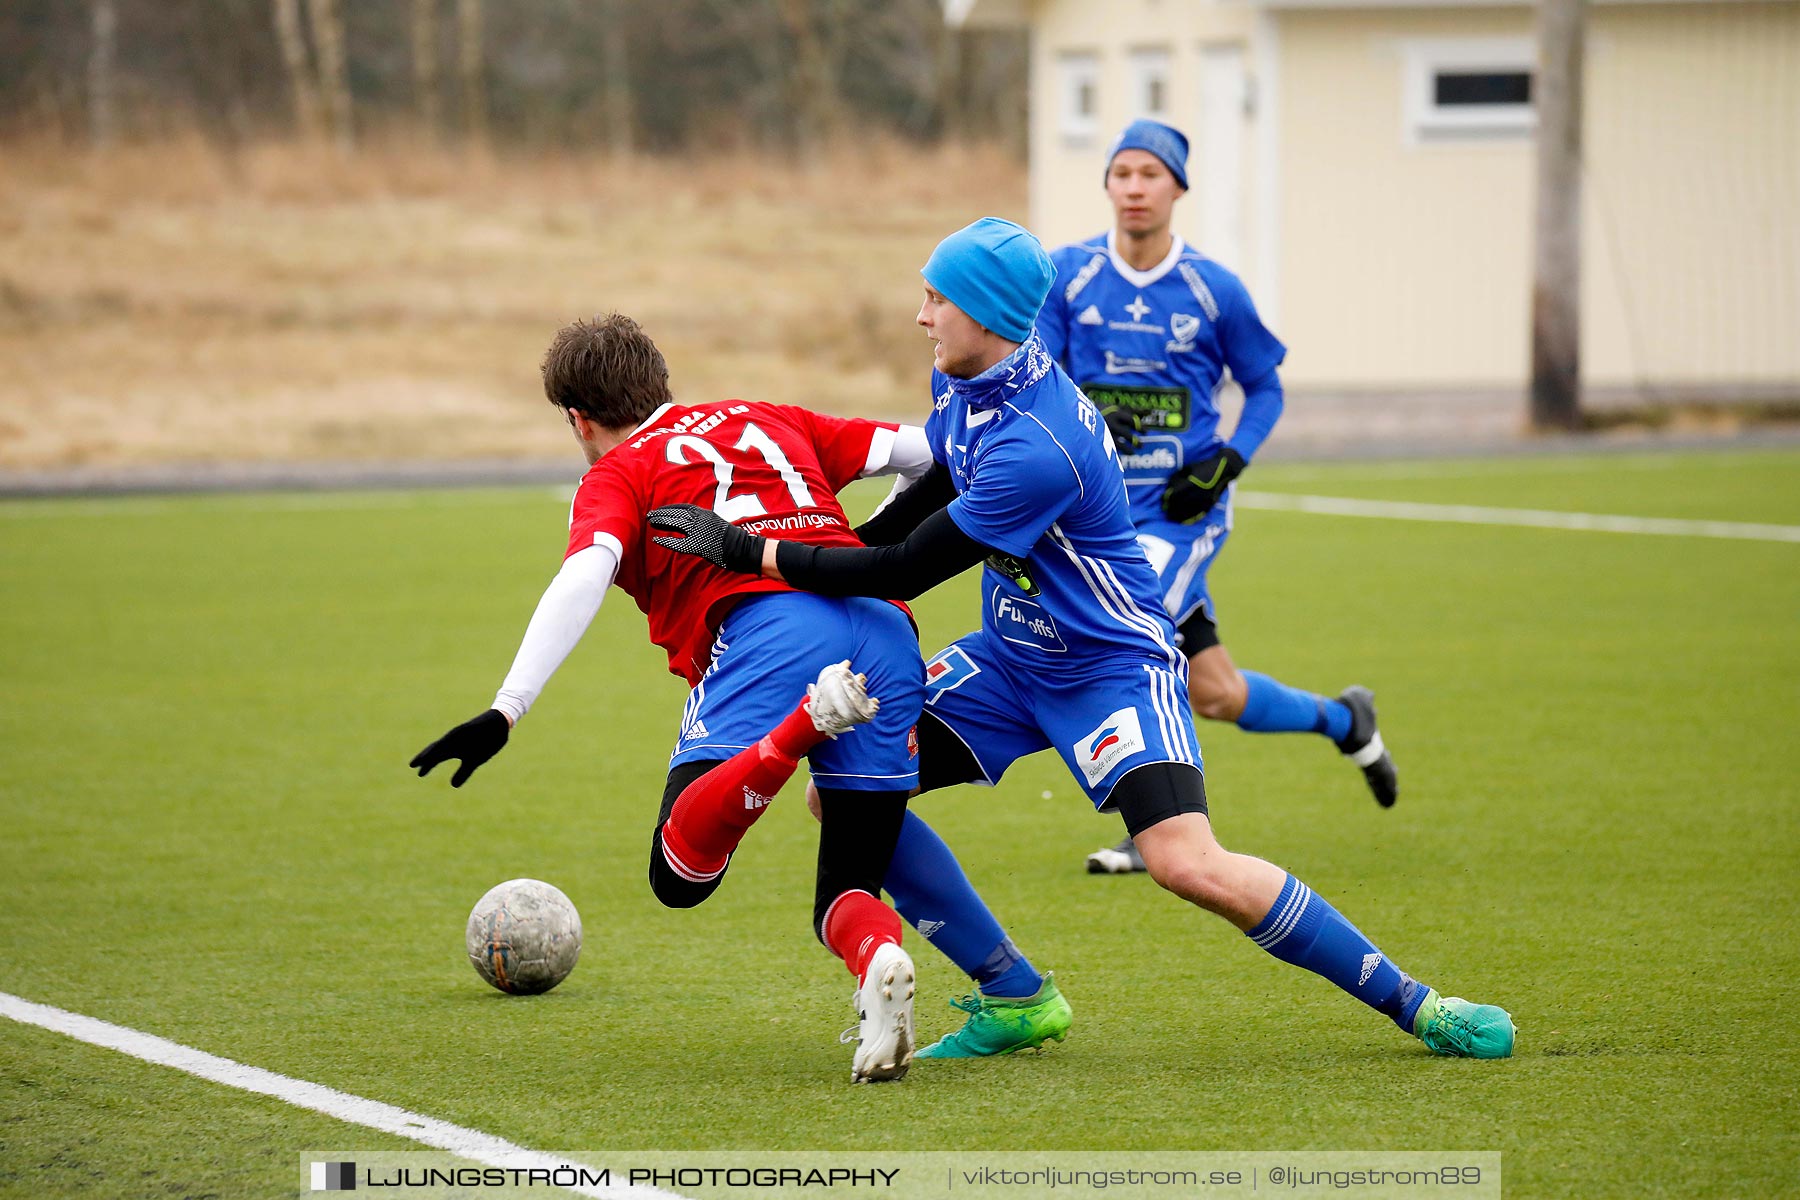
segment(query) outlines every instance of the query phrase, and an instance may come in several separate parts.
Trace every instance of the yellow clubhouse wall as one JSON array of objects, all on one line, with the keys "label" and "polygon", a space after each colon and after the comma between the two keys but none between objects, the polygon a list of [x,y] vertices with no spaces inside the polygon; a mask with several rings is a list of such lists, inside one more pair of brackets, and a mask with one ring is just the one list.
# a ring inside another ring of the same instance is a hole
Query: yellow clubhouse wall
[{"label": "yellow clubhouse wall", "polygon": [[[1532,139],[1408,144],[1403,107],[1403,53],[1409,38],[1530,37],[1533,13],[1525,7],[1293,8],[1151,0],[1087,4],[1043,0],[1033,6],[1032,222],[1054,244],[1104,230],[1110,215],[1099,183],[1105,144],[1130,117],[1130,49],[1165,44],[1170,51],[1172,122],[1192,135],[1198,128],[1200,46],[1241,43],[1255,92],[1244,136],[1242,253],[1235,264],[1291,348],[1288,381],[1315,387],[1495,388],[1520,386],[1527,373],[1533,158]],[[1590,8],[1583,225],[1583,361],[1588,382],[1601,387],[1756,387],[1800,383],[1800,3],[1609,3]],[[1070,144],[1058,130],[1057,62],[1067,49],[1099,53],[1099,136]],[[1177,205],[1177,229],[1194,241],[1201,224],[1195,192]]]}]

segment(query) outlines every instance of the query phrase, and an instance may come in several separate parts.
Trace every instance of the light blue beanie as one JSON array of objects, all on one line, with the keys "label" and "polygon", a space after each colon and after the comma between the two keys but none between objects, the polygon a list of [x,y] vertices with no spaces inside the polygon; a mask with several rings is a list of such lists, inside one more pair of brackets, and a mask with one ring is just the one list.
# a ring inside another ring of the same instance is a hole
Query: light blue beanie
[{"label": "light blue beanie", "polygon": [[1012,342],[1025,343],[1056,275],[1052,264],[1040,241],[1022,226],[999,218],[983,217],[941,241],[920,272],[928,284],[982,326]]},{"label": "light blue beanie", "polygon": [[1106,170],[1109,174],[1112,161],[1123,149],[1139,149],[1149,153],[1161,160],[1184,191],[1189,187],[1185,169],[1189,146],[1186,137],[1171,126],[1153,120],[1141,119],[1133,122],[1124,129],[1108,153]]}]

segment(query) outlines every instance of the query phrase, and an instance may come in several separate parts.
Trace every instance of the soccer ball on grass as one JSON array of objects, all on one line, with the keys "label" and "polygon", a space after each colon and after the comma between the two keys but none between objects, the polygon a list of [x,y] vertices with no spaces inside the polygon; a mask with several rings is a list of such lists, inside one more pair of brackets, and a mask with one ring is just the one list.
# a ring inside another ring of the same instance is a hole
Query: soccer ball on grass
[{"label": "soccer ball on grass", "polygon": [[516,879],[496,885],[476,903],[466,926],[466,950],[475,970],[493,987],[510,994],[538,994],[554,988],[574,969],[583,943],[580,916],[567,896],[555,886],[534,879]]}]

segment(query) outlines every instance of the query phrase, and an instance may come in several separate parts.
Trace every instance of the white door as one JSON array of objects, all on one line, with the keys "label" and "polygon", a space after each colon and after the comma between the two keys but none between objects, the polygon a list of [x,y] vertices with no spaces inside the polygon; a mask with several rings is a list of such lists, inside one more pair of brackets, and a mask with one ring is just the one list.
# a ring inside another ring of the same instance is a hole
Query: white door
[{"label": "white door", "polygon": [[1200,131],[1198,154],[1189,161],[1189,180],[1200,210],[1199,251],[1238,272],[1245,270],[1242,176],[1244,153],[1247,80],[1244,49],[1236,45],[1210,45],[1202,47],[1200,61]]}]

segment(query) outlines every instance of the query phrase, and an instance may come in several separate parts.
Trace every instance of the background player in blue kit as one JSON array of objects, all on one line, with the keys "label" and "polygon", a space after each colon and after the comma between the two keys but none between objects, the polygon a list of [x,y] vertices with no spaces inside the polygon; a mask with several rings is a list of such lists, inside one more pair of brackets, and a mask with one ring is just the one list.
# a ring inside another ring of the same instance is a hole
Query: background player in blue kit
[{"label": "background player in blue kit", "polygon": [[[1232,529],[1232,485],[1273,429],[1283,409],[1278,369],[1287,349],[1262,323],[1242,282],[1229,270],[1196,252],[1171,231],[1172,206],[1186,190],[1186,137],[1167,125],[1142,119],[1127,127],[1112,148],[1104,183],[1116,215],[1114,230],[1052,253],[1057,278],[1035,324],[1045,346],[1102,412],[1118,444],[1139,539],[1158,576],[1158,590],[1189,662],[1188,696],[1196,715],[1260,733],[1305,732],[1323,734],[1360,767],[1378,803],[1390,807],[1397,797],[1397,772],[1379,734],[1371,691],[1352,686],[1334,700],[1283,684],[1266,675],[1238,669],[1220,640],[1206,577]],[[1242,416],[1228,441],[1220,436],[1216,394],[1227,368],[1245,392]],[[1087,857],[1092,873],[1144,870],[1144,863],[1129,840]]]},{"label": "background player in blue kit", "polygon": [[[1045,748],[1057,751],[1098,810],[1119,812],[1159,885],[1228,920],[1273,956],[1323,976],[1441,1054],[1490,1058],[1511,1055],[1515,1029],[1504,1009],[1441,996],[1404,973],[1325,900],[1273,863],[1224,850],[1213,836],[1191,711],[1185,701],[1185,667],[1152,569],[1138,543],[1112,438],[1099,414],[1051,357],[1031,326],[1053,278],[1050,262],[1035,238],[1015,224],[988,218],[944,239],[923,269],[927,293],[918,320],[934,341],[933,411],[925,430],[935,465],[858,533],[866,547],[820,547],[763,539],[691,503],[655,509],[649,523],[677,534],[656,541],[729,570],[773,578],[821,594],[910,598],[983,561],[980,626],[927,663],[927,699],[918,725],[921,791],[961,782],[997,783],[1012,761]],[[915,853],[903,829],[885,884],[904,915],[903,894],[943,887],[938,875],[956,866]],[[969,1002],[969,1025],[918,1057],[964,1057],[1019,1048],[989,1040],[991,996],[985,989]],[[984,910],[956,910],[949,919],[967,927],[992,918]]]}]

